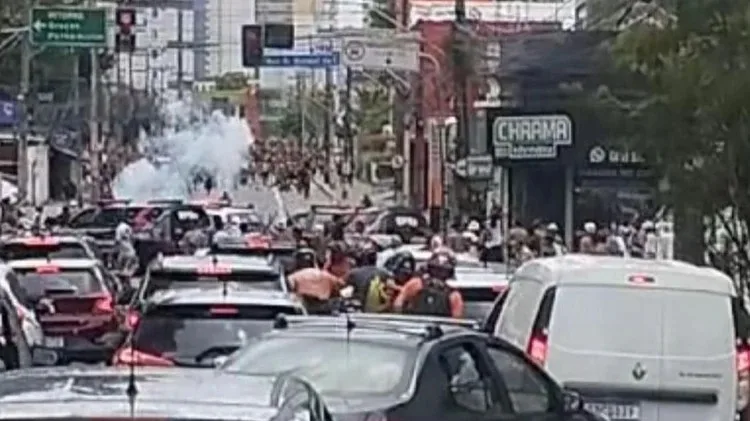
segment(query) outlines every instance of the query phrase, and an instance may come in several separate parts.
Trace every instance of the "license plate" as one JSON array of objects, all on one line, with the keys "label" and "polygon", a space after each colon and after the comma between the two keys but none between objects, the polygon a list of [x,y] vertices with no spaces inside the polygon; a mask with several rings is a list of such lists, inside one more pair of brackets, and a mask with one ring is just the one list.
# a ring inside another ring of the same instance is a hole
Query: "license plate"
[{"label": "license plate", "polygon": [[64,346],[64,338],[62,337],[45,337],[44,340],[44,345],[49,348],[63,348]]},{"label": "license plate", "polygon": [[594,413],[600,414],[612,421],[640,421],[640,405],[632,403],[599,402],[585,402],[583,407],[587,410]]}]

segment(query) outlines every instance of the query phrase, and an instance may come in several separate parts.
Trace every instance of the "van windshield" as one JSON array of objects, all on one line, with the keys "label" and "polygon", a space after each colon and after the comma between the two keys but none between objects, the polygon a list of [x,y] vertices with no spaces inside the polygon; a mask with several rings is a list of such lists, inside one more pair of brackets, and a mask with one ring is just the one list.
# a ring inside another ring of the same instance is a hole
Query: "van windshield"
[{"label": "van windshield", "polygon": [[[551,346],[594,353],[615,353],[620,354],[690,356],[724,355],[733,348],[733,338],[725,333],[734,331],[729,297],[721,295],[694,291],[672,290],[645,287],[641,288],[610,286],[568,285],[559,287],[556,295],[550,329],[552,333]],[[696,338],[700,338],[701,347],[696,347]]]}]

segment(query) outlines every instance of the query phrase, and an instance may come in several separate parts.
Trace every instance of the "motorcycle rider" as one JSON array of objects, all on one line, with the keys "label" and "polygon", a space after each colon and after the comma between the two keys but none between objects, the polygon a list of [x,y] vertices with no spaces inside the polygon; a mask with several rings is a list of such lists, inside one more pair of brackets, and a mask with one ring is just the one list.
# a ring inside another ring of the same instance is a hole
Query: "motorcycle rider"
[{"label": "motorcycle rider", "polygon": [[316,264],[317,258],[314,250],[307,248],[301,248],[295,254],[295,271],[288,277],[289,289],[298,296],[305,306],[309,314],[331,314],[331,307],[328,301],[337,296],[340,289],[344,286],[344,282],[338,277],[322,269],[319,269]]},{"label": "motorcycle rider", "polygon": [[346,276],[345,283],[353,288],[352,297],[360,302],[363,306],[362,310],[366,312],[373,312],[375,313],[389,311],[394,293],[395,282],[392,278],[392,274],[387,270],[377,266],[377,250],[374,244],[367,242],[360,246],[357,255],[357,267],[352,269]]},{"label": "motorcycle rider", "polygon": [[455,258],[450,252],[439,250],[432,254],[426,264],[426,274],[422,277],[412,278],[402,287],[394,302],[394,309],[405,313],[458,318],[463,317],[464,303],[460,292],[449,287],[447,281],[455,276]]}]

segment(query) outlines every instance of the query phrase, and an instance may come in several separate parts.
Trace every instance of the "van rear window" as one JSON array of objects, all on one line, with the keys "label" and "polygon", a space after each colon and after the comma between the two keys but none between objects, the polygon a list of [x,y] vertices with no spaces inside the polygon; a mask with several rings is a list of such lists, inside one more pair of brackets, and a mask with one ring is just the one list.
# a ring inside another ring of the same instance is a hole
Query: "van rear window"
[{"label": "van rear window", "polygon": [[666,355],[685,357],[699,357],[725,355],[733,349],[733,338],[725,333],[733,331],[729,298],[722,295],[691,291],[595,286],[573,286],[558,287],[550,328],[552,346],[597,353],[613,353],[647,355]]}]

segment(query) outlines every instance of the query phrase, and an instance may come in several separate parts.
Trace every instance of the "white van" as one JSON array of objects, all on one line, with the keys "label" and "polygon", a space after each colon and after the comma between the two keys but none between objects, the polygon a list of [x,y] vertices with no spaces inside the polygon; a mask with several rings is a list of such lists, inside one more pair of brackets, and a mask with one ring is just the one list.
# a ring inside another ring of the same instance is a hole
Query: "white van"
[{"label": "white van", "polygon": [[516,271],[506,291],[498,298],[484,325],[486,330],[519,346],[567,387],[581,393],[588,409],[598,412],[614,421],[728,421],[734,419],[735,411],[744,407],[748,396],[748,350],[745,340],[748,328],[747,314],[736,298],[732,281],[719,271],[675,261],[659,261],[573,254],[530,261]]}]

